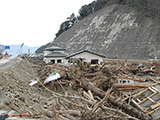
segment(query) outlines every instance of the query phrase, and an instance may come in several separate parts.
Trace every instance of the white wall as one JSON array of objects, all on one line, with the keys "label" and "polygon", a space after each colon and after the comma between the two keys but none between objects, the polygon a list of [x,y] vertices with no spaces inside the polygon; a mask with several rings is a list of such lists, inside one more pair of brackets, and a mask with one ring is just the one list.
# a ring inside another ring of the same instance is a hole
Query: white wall
[{"label": "white wall", "polygon": [[43,61],[44,59],[45,63],[48,63],[52,61],[50,60],[55,60],[55,63],[57,63],[57,60],[61,60],[61,63],[64,63],[65,61],[64,57],[60,57],[52,58],[54,57],[47,58],[44,57]]},{"label": "white wall", "polygon": [[[132,80],[128,80],[122,79],[118,79],[118,83],[121,84],[133,84],[135,82]],[[122,82],[125,81],[125,83]]]},{"label": "white wall", "polygon": [[85,58],[86,63],[87,62],[91,62],[91,59],[99,59],[99,61],[103,61],[103,57],[98,56],[87,52],[82,52],[84,53],[81,53],[71,57],[72,58]]}]

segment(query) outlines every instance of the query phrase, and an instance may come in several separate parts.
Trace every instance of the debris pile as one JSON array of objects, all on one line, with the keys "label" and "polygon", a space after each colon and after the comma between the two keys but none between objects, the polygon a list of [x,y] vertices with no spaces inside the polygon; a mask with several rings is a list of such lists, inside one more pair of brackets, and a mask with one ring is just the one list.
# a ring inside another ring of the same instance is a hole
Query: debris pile
[{"label": "debris pile", "polygon": [[[142,109],[135,105],[141,105],[137,101],[140,96],[138,96],[141,91],[148,89],[155,84],[159,84],[159,71],[160,65],[158,62],[142,61],[120,61],[108,60],[98,65],[92,66],[88,63],[80,62],[75,63],[77,64],[69,64],[65,65],[59,64],[47,65],[42,62],[40,66],[36,59],[28,58],[24,58],[19,64],[13,67],[8,69],[7,72],[1,71],[2,86],[1,87],[1,95],[5,96],[3,100],[3,107],[8,110],[14,110],[19,113],[24,113],[31,116],[36,116],[40,117],[39,119],[64,120],[102,120],[100,119],[127,120],[131,119],[135,120],[142,119],[151,120],[160,117],[160,116],[153,116],[148,112],[141,106]],[[152,108],[156,108],[156,110],[159,110],[159,100],[154,100],[155,104],[152,104]],[[155,92],[154,94],[159,94],[159,92]]]},{"label": "debris pile", "polygon": [[[156,62],[144,61],[142,66],[139,62],[131,61],[107,61],[97,66],[91,66],[86,63],[78,63],[75,65],[59,65],[61,64],[46,65],[45,67],[38,69],[38,75],[40,78],[41,83],[39,86],[43,83],[50,74],[55,73],[60,74],[61,78],[56,81],[55,80],[43,85],[49,89],[53,94],[53,99],[54,103],[53,108],[51,112],[52,114],[50,117],[57,115],[57,119],[63,119],[64,117],[68,119],[96,119],[94,120],[101,119],[144,119],[148,120],[153,118],[146,112],[139,110],[131,105],[131,101],[134,95],[143,90],[151,86],[155,83],[157,83],[160,81],[155,77],[159,75],[159,69],[155,67],[160,65]],[[123,83],[119,83],[119,81],[123,81]],[[129,80],[131,82],[125,82]],[[74,114],[76,110],[76,115]]]}]

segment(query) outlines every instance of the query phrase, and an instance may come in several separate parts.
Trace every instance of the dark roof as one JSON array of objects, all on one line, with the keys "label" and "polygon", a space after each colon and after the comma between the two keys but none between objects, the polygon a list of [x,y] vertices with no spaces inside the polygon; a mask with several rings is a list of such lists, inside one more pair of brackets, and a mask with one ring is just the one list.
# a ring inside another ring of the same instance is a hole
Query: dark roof
[{"label": "dark roof", "polygon": [[43,57],[66,57],[67,55],[63,53],[59,52],[55,52],[48,54]]},{"label": "dark roof", "polygon": [[67,56],[65,59],[69,58],[76,55],[81,53],[86,52],[99,56],[105,58],[105,56],[98,54],[87,50],[84,50],[80,51],[71,55]]},{"label": "dark roof", "polygon": [[51,47],[44,49],[47,50],[52,50],[50,51],[55,50],[66,50],[66,49],[56,46],[51,46]]}]

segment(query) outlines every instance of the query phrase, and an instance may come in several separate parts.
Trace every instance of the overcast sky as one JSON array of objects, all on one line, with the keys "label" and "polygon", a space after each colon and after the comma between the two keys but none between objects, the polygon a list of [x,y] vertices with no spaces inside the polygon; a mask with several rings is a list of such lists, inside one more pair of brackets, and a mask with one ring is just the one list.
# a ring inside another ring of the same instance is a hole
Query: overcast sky
[{"label": "overcast sky", "polygon": [[77,14],[79,9],[84,5],[90,3],[95,0],[0,0],[0,44],[7,45],[24,43],[25,45],[32,46],[40,46],[45,44],[51,41],[55,38],[55,35],[58,31],[61,23],[66,20],[66,18],[70,16],[72,12],[73,13]]}]

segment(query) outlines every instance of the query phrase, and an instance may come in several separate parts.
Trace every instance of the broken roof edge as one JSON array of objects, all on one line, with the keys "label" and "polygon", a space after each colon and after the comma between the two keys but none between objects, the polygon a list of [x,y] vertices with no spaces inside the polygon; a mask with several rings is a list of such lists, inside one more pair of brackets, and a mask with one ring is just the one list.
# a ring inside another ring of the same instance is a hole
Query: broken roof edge
[{"label": "broken roof edge", "polygon": [[97,53],[92,52],[88,50],[84,50],[77,52],[66,57],[64,58],[67,59],[73,56],[77,55],[81,53],[86,52],[99,56],[105,58],[105,56],[103,55],[101,55]]}]

